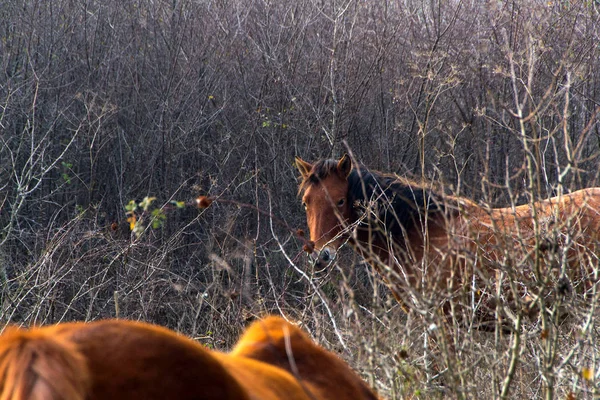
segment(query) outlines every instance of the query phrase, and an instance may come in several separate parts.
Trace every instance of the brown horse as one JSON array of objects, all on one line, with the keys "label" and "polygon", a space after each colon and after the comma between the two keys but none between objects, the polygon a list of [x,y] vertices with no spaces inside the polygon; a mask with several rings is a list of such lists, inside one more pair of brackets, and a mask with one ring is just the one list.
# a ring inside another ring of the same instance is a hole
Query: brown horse
[{"label": "brown horse", "polygon": [[0,400],[28,400],[163,399],[303,399],[378,399],[362,379],[351,370],[341,359],[317,345],[297,327],[278,317],[268,317],[254,323],[245,333],[231,353],[212,351],[191,340],[162,327],[139,322],[112,320],[89,323],[66,323],[27,330],[10,327],[0,338]]},{"label": "brown horse", "polygon": [[502,273],[513,279],[519,296],[531,299],[548,294],[530,287],[552,275],[569,287],[590,281],[590,275],[597,262],[598,240],[600,236],[600,188],[590,188],[526,205],[503,208],[489,208],[464,198],[447,195],[429,185],[418,184],[409,180],[361,168],[353,168],[351,159],[345,154],[340,160],[322,160],[312,164],[296,157],[296,165],[301,175],[299,190],[306,213],[310,236],[318,263],[331,262],[341,244],[348,242],[385,278],[397,299],[406,304],[405,292],[419,290],[431,293],[445,293],[447,299],[477,281],[485,284],[473,291],[491,290],[493,281]]}]

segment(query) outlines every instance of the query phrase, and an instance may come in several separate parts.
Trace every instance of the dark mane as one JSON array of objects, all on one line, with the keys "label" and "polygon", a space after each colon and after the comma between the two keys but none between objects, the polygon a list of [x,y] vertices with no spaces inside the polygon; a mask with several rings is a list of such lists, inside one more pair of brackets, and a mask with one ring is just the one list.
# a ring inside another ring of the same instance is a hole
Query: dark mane
[{"label": "dark mane", "polygon": [[[446,211],[443,193],[433,190],[429,184],[422,184],[400,177],[369,170],[365,167],[353,168],[348,177],[348,200],[353,206],[354,213],[358,215],[371,203],[376,211],[376,219],[384,224],[386,231],[395,236],[400,235],[416,226],[420,227],[425,218],[430,218],[435,214]],[[315,163],[309,175],[303,179],[299,186],[299,194],[310,186],[317,184],[332,174],[338,174],[338,161],[333,159],[324,159]]]},{"label": "dark mane", "polygon": [[387,232],[397,237],[402,237],[397,235],[401,235],[415,227],[420,227],[425,218],[431,218],[434,214],[445,211],[443,195],[436,192],[426,185],[398,177],[377,172],[362,168],[352,170],[348,178],[349,187],[348,192],[349,201],[352,201],[356,212],[360,213],[360,207],[367,207],[370,202],[374,202],[374,207],[377,219],[383,223]]}]

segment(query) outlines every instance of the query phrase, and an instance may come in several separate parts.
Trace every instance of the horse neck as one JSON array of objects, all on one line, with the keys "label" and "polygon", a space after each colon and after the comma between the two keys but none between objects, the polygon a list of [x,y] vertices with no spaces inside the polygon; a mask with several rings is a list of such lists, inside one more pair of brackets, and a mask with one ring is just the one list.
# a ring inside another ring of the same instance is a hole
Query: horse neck
[{"label": "horse neck", "polygon": [[[418,236],[428,226],[423,222],[430,219],[437,214],[443,214],[445,210],[444,205],[439,203],[441,197],[432,190],[398,178],[374,172],[362,168],[353,170],[348,178],[348,196],[353,205],[353,209],[350,218],[350,224],[360,220],[359,227],[364,228],[358,240],[363,242],[383,237],[383,241],[390,237],[394,239],[395,244],[404,247],[405,237]],[[374,214],[375,218],[368,218]]]},{"label": "horse neck", "polygon": [[[384,277],[388,276],[387,281],[397,281],[394,275],[407,278],[409,284],[416,284],[420,278],[419,266],[423,262],[429,264],[439,257],[439,250],[448,246],[448,232],[454,229],[459,205],[451,198],[447,199],[449,204],[439,205],[433,202],[443,198],[435,195],[436,199],[430,198],[429,203],[423,202],[424,206],[419,210],[414,204],[424,199],[415,199],[415,203],[403,205],[401,201],[396,200],[393,206],[394,211],[401,211],[403,215],[398,215],[390,210],[391,220],[386,221],[382,218],[361,220],[361,216],[359,211],[349,219],[354,222],[359,221],[355,235],[350,242],[355,250]],[[402,206],[411,207],[412,212],[400,209]],[[425,210],[425,204],[430,205]]]}]

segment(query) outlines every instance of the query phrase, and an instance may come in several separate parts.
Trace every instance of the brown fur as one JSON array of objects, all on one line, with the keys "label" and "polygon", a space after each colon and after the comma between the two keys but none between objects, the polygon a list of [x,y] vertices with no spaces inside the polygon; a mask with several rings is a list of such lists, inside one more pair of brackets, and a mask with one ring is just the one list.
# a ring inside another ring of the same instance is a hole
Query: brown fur
[{"label": "brown fur", "polygon": [[[315,249],[332,253],[346,240],[386,279],[398,301],[403,297],[402,288],[425,290],[429,293],[452,292],[471,282],[473,276],[486,282],[492,281],[497,272],[508,271],[525,284],[550,275],[557,276],[564,274],[576,285],[591,279],[590,262],[582,266],[581,261],[595,260],[600,236],[600,188],[591,188],[521,206],[495,209],[482,207],[467,199],[446,195],[427,185],[418,185],[413,182],[362,169],[348,170],[349,157],[345,156],[338,160],[323,160],[312,164],[297,158],[296,164],[301,174],[300,193],[306,206],[307,222]],[[560,261],[560,249],[566,249],[567,264]],[[536,219],[539,223],[537,231],[534,225]]]},{"label": "brown fur", "polygon": [[315,344],[297,327],[278,317],[268,317],[253,324],[242,337],[231,354],[211,351],[191,340],[164,328],[144,323],[121,320],[112,320],[89,323],[68,323],[28,330],[11,328],[0,337],[0,400],[51,399],[69,400],[132,399],[276,399],[306,400],[311,399],[376,399],[377,397],[353,371],[336,356]]}]

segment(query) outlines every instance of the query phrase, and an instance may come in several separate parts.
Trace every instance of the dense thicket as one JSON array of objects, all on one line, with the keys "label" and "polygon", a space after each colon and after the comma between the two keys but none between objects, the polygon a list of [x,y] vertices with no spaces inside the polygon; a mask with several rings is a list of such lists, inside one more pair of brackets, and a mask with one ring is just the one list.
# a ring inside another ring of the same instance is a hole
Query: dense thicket
[{"label": "dense thicket", "polygon": [[[291,264],[302,264],[301,245],[286,228],[268,218],[269,213],[295,228],[304,226],[304,215],[296,197],[297,179],[292,163],[295,155],[311,160],[349,152],[371,168],[442,181],[455,192],[497,205],[552,194],[561,184],[567,191],[597,182],[600,129],[596,116],[600,106],[600,7],[596,1],[521,1],[207,0],[48,0],[0,1],[0,266],[3,321],[41,321],[121,315],[181,326],[195,334],[216,319],[225,324],[265,310],[323,306],[305,301],[315,290]],[[157,197],[155,205],[167,204],[165,225],[137,236],[130,234],[124,206],[147,196]],[[252,205],[267,213],[223,201],[205,210],[174,208],[169,200],[188,200],[204,194]]]}]

